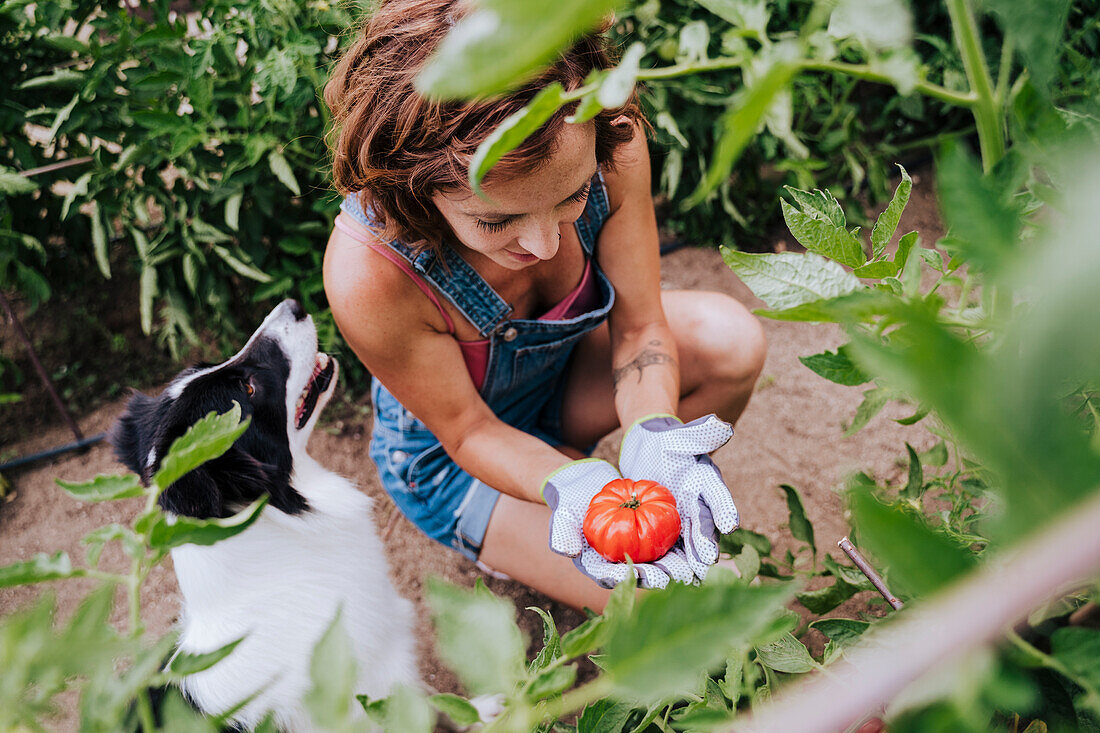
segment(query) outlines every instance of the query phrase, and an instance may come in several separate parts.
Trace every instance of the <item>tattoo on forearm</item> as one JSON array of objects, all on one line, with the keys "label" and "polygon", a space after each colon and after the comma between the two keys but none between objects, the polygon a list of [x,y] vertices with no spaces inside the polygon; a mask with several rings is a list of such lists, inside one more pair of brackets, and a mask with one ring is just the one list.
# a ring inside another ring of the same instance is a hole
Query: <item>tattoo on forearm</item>
[{"label": "tattoo on forearm", "polygon": [[652,365],[667,364],[676,365],[676,360],[660,349],[663,343],[659,340],[652,340],[636,358],[621,367],[613,369],[613,383],[615,390],[624,378],[637,369],[638,382],[641,382],[644,368]]}]

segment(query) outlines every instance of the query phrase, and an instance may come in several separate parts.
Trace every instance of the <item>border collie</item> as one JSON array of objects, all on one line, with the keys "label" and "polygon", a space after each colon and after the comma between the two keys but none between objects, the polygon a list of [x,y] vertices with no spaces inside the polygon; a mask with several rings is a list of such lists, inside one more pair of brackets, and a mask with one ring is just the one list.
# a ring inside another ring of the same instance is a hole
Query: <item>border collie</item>
[{"label": "border collie", "polygon": [[274,309],[240,352],[220,365],[185,370],[157,397],[135,394],[111,436],[118,458],[148,482],[170,445],[194,422],[211,411],[225,412],[237,401],[252,424],[226,454],[185,475],[162,494],[160,504],[168,513],[203,518],[228,517],[265,493],[271,498],[258,520],[241,534],[212,546],[185,545],[171,551],[182,597],[179,650],[191,654],[211,652],[242,636],[245,640],[223,661],[182,681],[183,694],[202,712],[217,715],[251,699],[231,720],[237,725],[252,729],[270,713],[277,728],[289,732],[314,730],[301,699],[311,686],[309,670],[313,647],[339,610],[359,666],[355,692],[375,699],[387,696],[396,683],[418,685],[411,603],[397,594],[388,577],[388,565],[372,519],[371,499],[344,478],[322,467],[306,453],[307,441],[336,384],[337,361],[317,351],[316,327],[297,302],[288,299]]}]

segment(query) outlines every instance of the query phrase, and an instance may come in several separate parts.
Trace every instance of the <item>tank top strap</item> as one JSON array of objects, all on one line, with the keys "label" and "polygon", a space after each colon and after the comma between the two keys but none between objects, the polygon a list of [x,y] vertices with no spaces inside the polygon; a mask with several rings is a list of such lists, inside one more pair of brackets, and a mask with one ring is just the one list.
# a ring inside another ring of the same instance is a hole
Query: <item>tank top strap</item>
[{"label": "tank top strap", "polygon": [[[483,338],[488,338],[506,319],[512,309],[456,251],[445,246],[439,254],[429,249],[418,250],[399,240],[391,240],[383,244],[401,257],[425,280],[433,286],[475,327]],[[341,206],[342,210],[361,224],[374,230],[377,226],[371,213],[363,208],[358,195],[353,193],[346,197]]]}]

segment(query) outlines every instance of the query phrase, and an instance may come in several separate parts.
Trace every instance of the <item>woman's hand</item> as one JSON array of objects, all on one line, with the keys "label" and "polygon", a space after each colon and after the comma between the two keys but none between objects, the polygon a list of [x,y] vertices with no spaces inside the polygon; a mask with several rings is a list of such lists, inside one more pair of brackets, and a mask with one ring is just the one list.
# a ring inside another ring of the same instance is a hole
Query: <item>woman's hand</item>
[{"label": "woman's hand", "polygon": [[620,454],[620,468],[626,478],[653,480],[667,487],[676,500],[681,519],[681,533],[687,561],[696,576],[704,580],[709,567],[718,560],[717,533],[730,533],[738,526],[739,518],[736,507],[718,469],[707,455],[725,444],[733,435],[732,427],[712,414],[685,424],[672,415],[649,416],[635,423],[624,436]]}]

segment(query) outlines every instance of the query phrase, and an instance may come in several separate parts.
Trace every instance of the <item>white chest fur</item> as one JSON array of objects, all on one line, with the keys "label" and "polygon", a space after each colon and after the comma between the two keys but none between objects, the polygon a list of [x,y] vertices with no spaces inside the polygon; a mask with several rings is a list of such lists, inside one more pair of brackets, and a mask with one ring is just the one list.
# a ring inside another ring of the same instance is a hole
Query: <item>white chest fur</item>
[{"label": "white chest fur", "polygon": [[274,712],[276,725],[284,731],[311,731],[300,699],[310,687],[309,664],[314,646],[339,609],[360,669],[356,693],[383,698],[397,681],[415,685],[417,674],[413,636],[411,632],[412,605],[397,594],[389,579],[387,562],[371,516],[371,500],[345,479],[325,469],[305,455],[296,457],[292,485],[308,500],[311,510],[295,517],[268,507],[254,525],[235,537],[210,547],[184,546],[172,551],[175,570],[184,599],[179,648],[188,653],[210,652],[238,638],[246,637],[231,655],[211,669],[186,678],[183,689],[206,712],[221,712],[256,694],[255,698],[236,719],[247,727],[255,725],[269,712]]}]

